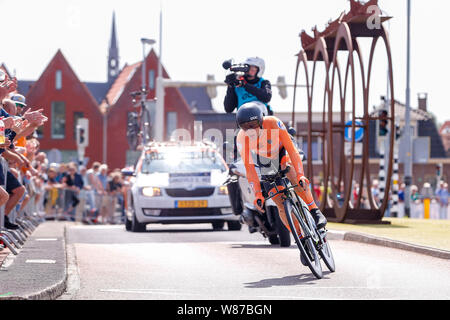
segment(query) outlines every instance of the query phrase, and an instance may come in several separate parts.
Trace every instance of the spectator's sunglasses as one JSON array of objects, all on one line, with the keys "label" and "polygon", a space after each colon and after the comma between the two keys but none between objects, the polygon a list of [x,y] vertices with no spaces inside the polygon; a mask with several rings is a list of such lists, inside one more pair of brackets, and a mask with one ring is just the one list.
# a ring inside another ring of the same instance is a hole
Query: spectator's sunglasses
[{"label": "spectator's sunglasses", "polygon": [[25,106],[21,104],[17,103],[15,103],[16,107],[19,107],[23,109],[24,107],[25,109]]},{"label": "spectator's sunglasses", "polygon": [[245,131],[249,130],[250,129],[256,129],[260,127],[260,123],[259,120],[252,120],[254,121],[247,122],[240,124],[240,128]]}]

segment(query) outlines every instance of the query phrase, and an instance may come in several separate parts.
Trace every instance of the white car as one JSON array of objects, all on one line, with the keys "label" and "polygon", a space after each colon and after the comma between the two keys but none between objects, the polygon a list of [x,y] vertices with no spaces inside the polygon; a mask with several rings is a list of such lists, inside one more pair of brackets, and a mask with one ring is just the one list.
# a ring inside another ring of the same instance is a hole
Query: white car
[{"label": "white car", "polygon": [[222,229],[226,221],[229,230],[241,230],[240,217],[233,214],[228,195],[228,189],[223,184],[227,177],[228,167],[220,154],[213,145],[198,143],[188,146],[181,146],[175,143],[151,143],[143,152],[137,164],[131,188],[127,196],[127,209],[126,230],[136,232],[142,232],[146,230],[146,225],[153,223],[171,224],[176,223],[211,223],[214,230]]}]

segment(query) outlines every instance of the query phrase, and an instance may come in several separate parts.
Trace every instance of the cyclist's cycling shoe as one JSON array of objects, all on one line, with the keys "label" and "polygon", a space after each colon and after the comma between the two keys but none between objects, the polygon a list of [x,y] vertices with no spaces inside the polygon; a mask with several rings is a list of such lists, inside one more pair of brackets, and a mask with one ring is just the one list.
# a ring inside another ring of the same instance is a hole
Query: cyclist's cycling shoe
[{"label": "cyclist's cycling shoe", "polygon": [[323,228],[327,224],[327,220],[320,210],[317,208],[315,209],[313,209],[310,211],[316,223],[317,229],[319,229]]},{"label": "cyclist's cycling shoe", "polygon": [[249,232],[251,234],[257,232],[258,230],[256,227],[252,226],[248,226]]}]

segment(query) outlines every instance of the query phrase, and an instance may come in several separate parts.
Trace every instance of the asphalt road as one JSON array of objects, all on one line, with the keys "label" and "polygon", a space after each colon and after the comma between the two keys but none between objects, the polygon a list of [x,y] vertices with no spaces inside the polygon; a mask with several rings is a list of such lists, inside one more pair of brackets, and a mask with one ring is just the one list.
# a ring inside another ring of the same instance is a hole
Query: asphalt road
[{"label": "asphalt road", "polygon": [[299,252],[294,244],[289,248],[272,247],[259,233],[249,234],[244,226],[241,231],[215,231],[207,224],[190,225],[152,225],[146,233],[127,233],[123,226],[95,226],[73,225],[66,230],[69,266],[68,292],[59,299],[153,299],[204,299],[208,300],[229,299],[233,300],[296,299],[450,299],[450,261],[405,251],[341,240],[330,240],[337,267],[335,274],[325,271],[323,279],[318,280],[299,262]]}]

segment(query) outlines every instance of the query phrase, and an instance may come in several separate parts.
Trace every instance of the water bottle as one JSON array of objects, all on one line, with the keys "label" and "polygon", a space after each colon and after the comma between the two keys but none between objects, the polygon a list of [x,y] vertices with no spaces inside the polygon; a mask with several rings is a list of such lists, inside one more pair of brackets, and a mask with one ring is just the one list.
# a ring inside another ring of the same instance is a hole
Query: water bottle
[{"label": "water bottle", "polygon": [[5,142],[5,125],[3,121],[1,119],[0,122],[0,144],[4,144]]}]

